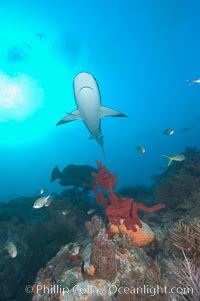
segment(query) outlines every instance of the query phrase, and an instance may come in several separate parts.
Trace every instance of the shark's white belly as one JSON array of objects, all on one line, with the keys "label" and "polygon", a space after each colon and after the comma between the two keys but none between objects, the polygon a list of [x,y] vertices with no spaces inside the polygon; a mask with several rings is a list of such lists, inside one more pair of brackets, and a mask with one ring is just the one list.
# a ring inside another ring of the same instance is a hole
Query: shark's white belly
[{"label": "shark's white belly", "polygon": [[101,135],[101,131],[100,122],[101,122],[100,117],[100,95],[98,90],[95,90],[88,87],[84,87],[86,88],[81,89],[79,93],[77,93],[76,98],[77,105],[80,115],[80,116],[91,134],[91,138],[95,138],[100,136]]}]

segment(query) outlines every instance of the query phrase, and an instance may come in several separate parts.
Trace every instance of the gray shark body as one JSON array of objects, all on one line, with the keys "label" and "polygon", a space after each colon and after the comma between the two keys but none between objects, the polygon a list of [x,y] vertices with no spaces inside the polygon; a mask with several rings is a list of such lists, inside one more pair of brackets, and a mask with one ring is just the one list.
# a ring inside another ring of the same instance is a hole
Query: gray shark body
[{"label": "gray shark body", "polygon": [[100,93],[97,82],[91,74],[85,72],[81,72],[75,77],[74,82],[74,94],[77,106],[77,109],[72,112],[68,114],[55,125],[59,125],[76,120],[82,120],[90,133],[90,139],[96,139],[103,151],[103,145],[104,145],[102,132],[101,131],[101,118],[106,116],[117,117],[126,117],[126,115],[120,112],[107,107],[101,106],[101,100]]}]

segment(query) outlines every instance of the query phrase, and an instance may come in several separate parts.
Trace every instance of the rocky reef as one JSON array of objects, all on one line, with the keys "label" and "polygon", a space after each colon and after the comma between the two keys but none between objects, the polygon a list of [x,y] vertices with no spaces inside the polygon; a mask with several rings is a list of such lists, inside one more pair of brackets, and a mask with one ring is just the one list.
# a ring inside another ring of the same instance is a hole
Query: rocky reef
[{"label": "rocky reef", "polygon": [[[135,246],[129,238],[125,234],[121,234],[109,240],[106,233],[106,228],[101,218],[95,215],[85,225],[88,231],[89,238],[82,239],[75,243],[70,243],[61,248],[54,258],[48,262],[46,267],[39,270],[34,286],[32,287],[34,294],[32,301],[49,300],[70,300],[81,301],[89,300],[93,301],[100,300],[120,300],[118,301],[131,300],[135,301],[162,300],[166,301],[173,300],[199,300],[199,271],[195,265],[199,260],[199,248],[200,242],[199,231],[200,219],[196,221],[197,230],[191,229],[194,241],[193,248],[189,250],[188,240],[189,236],[185,240],[185,231],[189,233],[188,227],[192,228],[194,224],[186,226],[182,224],[175,225],[169,232],[170,236],[167,240],[167,233],[164,228],[158,227],[154,228],[156,235],[154,242],[150,245],[143,248]],[[185,259],[177,258],[173,260],[171,254],[172,250],[178,257],[178,249],[185,249]],[[191,264],[193,274],[191,275],[186,262]],[[191,260],[191,253],[195,250],[196,256]],[[70,259],[73,253],[73,260]],[[156,255],[156,260],[152,255]],[[176,246],[173,250],[173,245]]]},{"label": "rocky reef", "polygon": [[[186,159],[181,162],[175,162],[167,168],[165,172],[158,176],[154,177],[155,183],[153,186],[153,192],[155,199],[163,202],[167,203],[168,207],[174,209],[182,206],[183,210],[186,202],[187,206],[188,207],[194,199],[198,199],[200,191],[199,189],[200,185],[200,152],[194,148],[188,147],[183,153]],[[200,206],[198,209],[198,215],[200,212]]]},{"label": "rocky reef", "polygon": [[[57,195],[50,206],[39,209],[34,209],[33,204],[38,196],[26,197],[17,197],[6,203],[0,203],[0,284],[0,300],[31,300],[31,295],[27,295],[24,289],[26,285],[33,283],[37,275],[37,271],[49,261],[64,244],[75,241],[78,234],[79,226],[83,226],[87,216],[86,211],[88,207],[83,205],[83,200],[85,196],[79,192],[75,193],[74,190],[69,189],[62,192],[61,195]],[[11,241],[16,245],[18,255],[13,259],[7,252],[5,246],[7,241]],[[76,194],[76,204],[75,206],[73,200]]]},{"label": "rocky reef", "polygon": [[[94,180],[92,188],[94,193],[87,194],[81,190],[68,189],[57,195],[50,206],[35,210],[32,205],[37,197],[22,197],[16,198],[5,204],[0,203],[0,242],[3,247],[7,240],[11,238],[17,247],[18,253],[14,259],[10,256],[6,248],[2,249],[0,255],[0,300],[7,301],[11,300],[56,301],[60,300],[91,301],[115,300],[120,301],[147,301],[152,300],[177,301],[181,300],[194,301],[199,301],[200,295],[200,197],[199,185],[200,181],[200,151],[192,148],[187,148],[184,153],[186,160],[179,162],[174,162],[161,174],[154,178],[154,184],[149,188],[139,185],[123,187],[116,193],[115,188],[117,177],[98,161],[98,170],[92,174]],[[90,212],[96,214],[90,217]]]},{"label": "rocky reef", "polygon": [[[40,269],[35,283],[33,287],[34,295],[32,300],[114,300],[118,300],[120,295],[116,288],[129,284],[133,286],[145,279],[147,270],[151,268],[152,260],[146,253],[144,249],[134,246],[124,234],[112,239],[107,238],[106,228],[101,218],[95,215],[86,225],[90,239],[86,239],[65,245],[47,265],[45,269]],[[70,257],[76,248],[77,251],[76,260],[71,261]]]},{"label": "rocky reef", "polygon": [[[175,206],[177,210],[174,214],[174,206],[168,206],[167,200],[163,198],[158,201],[164,204],[155,204],[158,199],[158,190],[164,186],[159,187],[160,179],[155,183],[151,189],[146,189],[141,186],[129,186],[122,188],[117,195],[114,191],[116,177],[112,174],[98,162],[99,172],[92,175],[97,179],[93,186],[97,201],[104,209],[103,219],[96,215],[84,224],[89,233],[85,233],[85,238],[78,241],[79,251],[77,259],[70,263],[70,248],[74,249],[76,245],[71,246],[67,244],[54,258],[59,264],[63,263],[63,271],[55,276],[56,266],[50,260],[45,269],[40,270],[34,286],[33,301],[48,300],[117,300],[121,301],[128,300],[132,301],[149,300],[190,300],[195,301],[199,300],[200,280],[199,263],[200,229],[199,231],[200,220],[197,212],[195,220],[193,211],[187,208],[188,215],[184,215],[185,211],[177,201]],[[51,265],[52,275],[48,286],[49,290],[45,290],[45,273]],[[162,183],[169,181],[172,175],[169,170],[159,177],[162,178]],[[140,203],[147,194],[150,200],[144,204]],[[194,191],[184,197],[184,202],[188,201]],[[63,251],[68,261],[63,261],[59,256],[63,256]],[[187,167],[183,168],[181,174],[189,168],[187,162]],[[179,171],[180,167],[175,164],[171,168],[175,170],[175,165]],[[158,214],[156,211],[161,209],[167,207]],[[138,216],[138,209],[144,211]],[[135,195],[137,191],[136,198],[139,202],[135,202]],[[193,204],[198,205],[195,199]],[[183,280],[185,274],[187,281]],[[54,292],[49,291],[54,287]],[[70,278],[74,281],[69,283]]]}]

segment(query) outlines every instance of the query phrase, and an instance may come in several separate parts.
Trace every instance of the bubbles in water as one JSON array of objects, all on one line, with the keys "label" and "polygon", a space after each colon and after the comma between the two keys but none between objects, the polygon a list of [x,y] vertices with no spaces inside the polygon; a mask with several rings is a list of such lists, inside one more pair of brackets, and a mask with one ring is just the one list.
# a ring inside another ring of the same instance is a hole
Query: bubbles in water
[{"label": "bubbles in water", "polygon": [[43,102],[43,90],[39,86],[37,82],[29,76],[22,73],[20,73],[12,77],[11,77],[4,73],[0,71],[0,122],[19,121],[24,120],[38,110],[42,106]]}]

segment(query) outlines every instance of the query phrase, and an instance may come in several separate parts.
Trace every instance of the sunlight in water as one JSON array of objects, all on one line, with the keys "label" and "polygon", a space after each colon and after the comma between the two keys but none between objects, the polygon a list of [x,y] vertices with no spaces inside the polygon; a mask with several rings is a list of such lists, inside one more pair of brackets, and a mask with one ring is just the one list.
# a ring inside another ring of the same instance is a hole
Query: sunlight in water
[{"label": "sunlight in water", "polygon": [[13,78],[0,71],[0,123],[4,122],[15,121],[21,121],[26,119],[35,112],[42,106],[43,102],[43,90],[38,86],[37,82],[30,77],[22,73],[17,74]]}]

